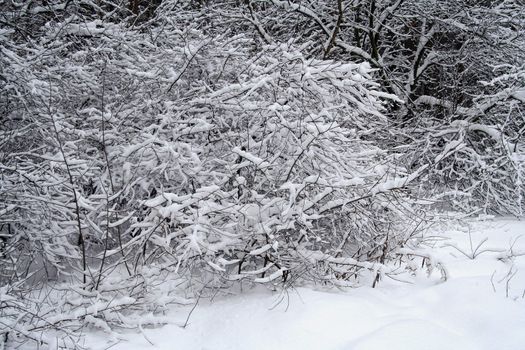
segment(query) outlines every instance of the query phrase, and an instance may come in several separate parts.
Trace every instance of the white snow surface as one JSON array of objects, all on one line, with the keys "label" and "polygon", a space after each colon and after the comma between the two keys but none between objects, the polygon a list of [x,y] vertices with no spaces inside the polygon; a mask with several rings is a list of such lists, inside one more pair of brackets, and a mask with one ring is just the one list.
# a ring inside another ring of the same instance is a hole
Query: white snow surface
[{"label": "white snow surface", "polygon": [[87,335],[84,345],[94,349],[133,350],[154,350],[195,349],[201,350],[254,349],[391,350],[442,350],[446,349],[473,350],[525,350],[525,223],[512,219],[499,219],[492,221],[478,221],[452,227],[436,229],[426,234],[428,250],[447,266],[449,280],[443,283],[420,276],[413,284],[384,280],[377,288],[363,287],[344,290],[328,290],[321,286],[274,292],[261,288],[210,301],[200,300],[184,329],[180,325],[185,323],[192,306],[175,307],[165,316],[173,322],[161,327],[120,333],[116,336],[94,331]]}]

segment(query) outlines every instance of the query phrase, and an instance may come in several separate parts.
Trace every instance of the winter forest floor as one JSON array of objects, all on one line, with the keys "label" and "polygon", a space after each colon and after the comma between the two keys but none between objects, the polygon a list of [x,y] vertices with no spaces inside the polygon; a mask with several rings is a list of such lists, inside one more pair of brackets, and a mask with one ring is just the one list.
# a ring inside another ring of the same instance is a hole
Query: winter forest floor
[{"label": "winter forest floor", "polygon": [[428,249],[445,265],[449,279],[444,283],[422,276],[413,283],[403,283],[390,280],[382,281],[378,288],[362,287],[343,291],[304,287],[284,292],[273,292],[266,290],[248,291],[236,296],[216,298],[213,302],[201,300],[193,311],[186,327],[182,328],[193,306],[175,307],[167,316],[173,323],[157,328],[120,334],[112,337],[102,333],[89,333],[85,339],[85,346],[97,349],[129,350],[144,349],[205,349],[209,350],[232,349],[268,349],[379,350],[482,349],[521,350],[525,348],[525,237],[525,223],[512,219],[499,219],[488,221],[477,221],[436,229],[426,234]]}]

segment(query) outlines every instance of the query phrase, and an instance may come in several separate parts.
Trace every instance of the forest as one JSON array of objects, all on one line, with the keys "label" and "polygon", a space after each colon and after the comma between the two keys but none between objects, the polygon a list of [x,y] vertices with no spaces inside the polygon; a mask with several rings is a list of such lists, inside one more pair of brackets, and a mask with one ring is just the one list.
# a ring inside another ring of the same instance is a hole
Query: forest
[{"label": "forest", "polygon": [[163,325],[163,312],[172,305],[192,305],[197,300],[262,287],[277,291],[312,285],[339,288],[366,286],[377,288],[386,281],[423,275],[446,282],[448,268],[421,246],[421,233],[445,219],[446,212],[462,217],[497,216],[523,217],[525,200],[525,1],[515,0],[0,0],[0,349],[23,345],[41,349],[82,348],[78,340],[86,329],[138,329]]}]

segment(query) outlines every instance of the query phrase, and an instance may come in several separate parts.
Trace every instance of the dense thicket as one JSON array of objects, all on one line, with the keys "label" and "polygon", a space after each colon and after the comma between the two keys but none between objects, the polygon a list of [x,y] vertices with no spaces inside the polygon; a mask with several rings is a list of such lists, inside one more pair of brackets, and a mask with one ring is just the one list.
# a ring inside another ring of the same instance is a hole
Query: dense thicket
[{"label": "dense thicket", "polygon": [[136,1],[31,1],[0,3],[0,230],[1,332],[6,342],[28,339],[45,346],[74,346],[82,326],[90,325],[109,331],[110,327],[163,323],[161,318],[143,314],[158,314],[167,304],[248,283],[289,286],[306,281],[344,286],[365,283],[376,284],[380,279],[416,269],[423,259],[429,271],[441,265],[417,249],[415,237],[426,221],[425,207],[522,215],[523,144],[525,87],[524,6],[520,1],[327,1]]}]

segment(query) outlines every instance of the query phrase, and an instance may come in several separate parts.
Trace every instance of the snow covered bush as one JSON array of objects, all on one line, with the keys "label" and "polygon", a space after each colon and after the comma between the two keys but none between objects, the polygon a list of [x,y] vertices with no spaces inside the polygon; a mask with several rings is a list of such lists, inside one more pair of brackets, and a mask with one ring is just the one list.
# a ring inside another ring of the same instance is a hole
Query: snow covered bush
[{"label": "snow covered bush", "polygon": [[525,75],[522,67],[518,69],[509,65],[503,65],[495,68],[496,76],[489,81],[481,81],[480,85],[487,91],[476,97],[472,106],[468,108],[455,106],[450,101],[421,96],[416,100],[416,104],[432,105],[447,118],[427,116],[419,121],[417,125],[406,134],[408,141],[404,149],[408,167],[431,163],[440,163],[431,167],[421,184],[421,188],[438,202],[446,209],[453,208],[469,212],[479,212],[522,216],[525,190],[523,186],[525,146],[522,136],[524,131],[523,124],[524,117],[523,108],[525,89]]},{"label": "snow covered bush", "polygon": [[[263,43],[293,40],[305,45],[305,52],[311,57],[367,62],[375,69],[371,76],[381,84],[381,90],[396,95],[403,103],[391,103],[384,114],[388,116],[391,135],[379,142],[383,148],[399,152],[408,168],[429,164],[430,173],[422,184],[420,196],[433,198],[440,208],[453,208],[472,212],[482,210],[486,212],[520,215],[523,202],[521,183],[523,160],[520,149],[523,119],[523,93],[525,89],[522,73],[524,60],[525,16],[523,4],[515,0],[506,0],[489,2],[417,0],[360,0],[348,2],[320,0],[306,2],[273,0],[265,2],[247,1],[242,4],[215,2],[208,4],[208,8],[230,18],[242,32],[252,32]],[[465,134],[466,146],[455,155],[441,160],[439,166],[433,166],[437,156],[450,151],[451,141],[463,144],[463,137],[458,134]],[[516,149],[501,147],[500,139],[507,139]],[[492,130],[487,134],[479,129]]]},{"label": "snow covered bush", "polygon": [[[29,44],[12,29],[2,31],[4,77],[2,81],[3,139],[1,153],[2,185],[2,284],[6,285],[3,332],[51,344],[53,339],[39,337],[38,332],[54,329],[68,332],[84,323],[107,329],[111,324],[134,325],[126,310],[158,310],[167,302],[182,302],[170,288],[156,288],[170,279],[186,278],[186,295],[193,296],[205,285],[217,287],[245,281],[278,284],[309,280],[343,284],[360,283],[361,270],[368,271],[370,283],[384,272],[383,262],[397,255],[396,251],[409,237],[398,230],[411,212],[402,190],[422,172],[406,173],[374,140],[390,122],[382,114],[384,100],[393,99],[372,82],[370,65],[315,59],[304,55],[305,48],[291,42],[255,47],[253,36],[228,33],[210,36],[196,25],[189,24],[184,10],[171,17],[162,12],[148,24],[117,21],[121,13],[104,20],[86,15],[81,6],[61,7],[59,2],[50,13],[38,8],[17,17],[22,20],[40,10],[46,14],[41,28],[30,22],[28,28],[41,38]],[[32,298],[36,284],[45,289],[50,282],[55,287],[43,298]]]},{"label": "snow covered bush", "polygon": [[[417,269],[422,259],[429,270],[440,266],[410,241],[426,221],[417,196],[455,197],[460,208],[483,207],[521,214],[523,162],[522,126],[523,70],[512,65],[494,68],[497,78],[483,70],[468,71],[469,79],[485,80],[477,97],[454,96],[453,102],[443,98],[455,76],[445,68],[458,51],[438,61],[436,52],[455,43],[442,41],[443,28],[458,27],[457,23],[444,23],[440,12],[419,21],[420,9],[415,2],[386,2],[378,8],[373,0],[356,9],[355,27],[342,25],[346,19],[342,2],[319,1],[311,9],[293,1],[249,2],[202,2],[165,0],[151,5],[135,0],[126,5],[71,1],[4,3],[0,33],[0,108],[2,115],[0,134],[0,296],[3,334],[18,335],[53,346],[55,332],[62,331],[70,338],[57,346],[75,345],[75,330],[87,324],[109,331],[114,326],[134,327],[163,320],[144,316],[140,321],[132,311],[159,313],[170,303],[184,303],[208,291],[248,284],[292,286],[305,282],[339,285],[375,284],[383,277]],[[437,87],[435,65],[444,69],[443,89],[433,97],[426,93]],[[407,35],[392,36],[388,23]]]},{"label": "snow covered bush", "polygon": [[[388,121],[380,113],[381,105],[377,96],[382,96],[368,77],[369,67],[365,64],[357,65],[307,59],[298,51],[286,45],[266,47],[262,53],[253,58],[234,58],[230,64],[242,68],[232,81],[223,79],[216,82],[215,87],[186,101],[184,105],[174,104],[162,112],[163,123],[153,127],[151,133],[141,133],[138,141],[122,153],[138,162],[146,162],[148,166],[134,164],[133,168],[148,170],[150,179],[158,179],[159,183],[150,182],[146,189],[155,196],[143,203],[146,214],[135,237],[150,255],[159,254],[170,261],[174,258],[180,266],[193,261],[200,270],[208,270],[228,281],[247,279],[262,283],[281,278],[285,281],[303,269],[303,264],[312,260],[322,252],[333,256],[357,256],[366,261],[376,261],[383,255],[382,244],[392,244],[388,252],[406,238],[397,236],[396,221],[402,211],[393,204],[393,193],[414,179],[392,164],[386,153],[369,140],[371,131],[378,130]],[[134,250],[143,255],[142,260],[148,260],[143,250]],[[158,175],[150,169],[160,169]]]}]

